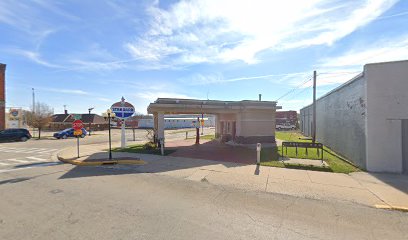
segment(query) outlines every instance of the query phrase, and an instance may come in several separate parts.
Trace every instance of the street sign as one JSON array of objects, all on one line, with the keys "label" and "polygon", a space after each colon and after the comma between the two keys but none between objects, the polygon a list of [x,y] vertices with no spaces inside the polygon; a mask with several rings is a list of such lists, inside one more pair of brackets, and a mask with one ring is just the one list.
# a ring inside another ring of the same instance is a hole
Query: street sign
[{"label": "street sign", "polygon": [[75,120],[80,120],[81,118],[81,114],[74,114],[72,115]]},{"label": "street sign", "polygon": [[75,130],[73,134],[75,135],[73,136],[79,136],[83,134],[82,130],[80,128],[79,130]]},{"label": "street sign", "polygon": [[131,104],[127,102],[124,101],[126,100],[122,97],[121,101],[119,102],[114,103],[111,107],[112,112],[115,113],[116,117],[123,119],[125,119],[132,116],[134,114],[135,110],[134,106]]},{"label": "street sign", "polygon": [[81,120],[75,120],[72,124],[72,128],[75,130],[81,130],[81,133],[82,131],[81,129],[84,127],[83,124],[83,122]]}]

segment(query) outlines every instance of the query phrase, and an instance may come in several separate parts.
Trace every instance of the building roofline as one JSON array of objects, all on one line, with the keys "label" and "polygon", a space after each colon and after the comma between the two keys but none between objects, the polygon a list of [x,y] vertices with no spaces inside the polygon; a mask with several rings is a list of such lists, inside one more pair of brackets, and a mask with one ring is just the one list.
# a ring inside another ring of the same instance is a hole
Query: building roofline
[{"label": "building roofline", "polygon": [[[328,92],[322,96],[317,99],[316,98],[316,102],[340,90],[356,81],[364,77],[364,72],[362,72],[360,73],[344,83]],[[309,107],[313,105],[313,104],[314,103],[310,104],[301,108],[300,110],[302,110]]]},{"label": "building roofline", "polygon": [[170,101],[189,102],[187,101],[196,102],[200,102],[204,104],[209,103],[239,103],[243,102],[254,103],[278,103],[275,101],[267,101],[249,100],[231,101],[218,100],[200,99],[194,99],[176,98],[157,98],[155,102],[154,100],[154,103],[159,103],[159,101]]}]

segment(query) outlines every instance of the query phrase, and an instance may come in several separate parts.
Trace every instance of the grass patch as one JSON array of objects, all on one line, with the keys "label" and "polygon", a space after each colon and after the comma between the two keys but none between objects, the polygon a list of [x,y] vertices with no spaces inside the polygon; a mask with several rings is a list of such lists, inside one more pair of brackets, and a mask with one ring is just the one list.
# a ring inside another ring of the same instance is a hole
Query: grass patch
[{"label": "grass patch", "polygon": [[[215,140],[215,135],[200,135],[200,140]],[[195,137],[188,137],[188,139],[194,139],[197,137],[193,136]]]},{"label": "grass patch", "polygon": [[189,132],[194,132],[194,134],[196,130],[194,129],[196,128],[190,128],[192,129],[178,130],[166,130],[167,133],[171,135],[172,134],[176,134],[188,132],[191,133]]},{"label": "grass patch", "polygon": [[296,131],[283,131],[285,132],[280,131],[276,131],[275,133],[275,137],[278,139],[285,141],[300,142],[310,142],[310,140],[300,139],[306,137]]},{"label": "grass patch", "polygon": [[[136,145],[131,145],[125,148],[115,148],[111,150],[114,152],[127,152],[131,153],[148,154],[161,155],[161,149],[157,148],[146,148],[146,144],[134,144]],[[164,154],[164,155],[168,155],[176,151],[177,150],[169,149],[165,149]]]},{"label": "grass patch", "polygon": [[[361,170],[348,162],[346,159],[325,146],[323,148],[323,160],[329,164],[329,167],[323,167],[307,165],[289,164],[279,161],[279,156],[284,156],[293,158],[308,159],[312,159],[321,160],[321,151],[318,156],[316,149],[308,149],[308,155],[306,155],[306,148],[298,148],[298,153],[296,156],[296,149],[291,147],[287,147],[287,154],[286,152],[286,148],[283,148],[284,154],[282,152],[282,147],[278,146],[277,148],[272,148],[261,152],[261,165],[277,167],[281,167],[290,168],[310,170],[323,171],[329,171],[339,173],[349,173],[359,171]],[[305,138],[301,133],[292,131],[287,131],[285,132],[276,132],[276,138],[282,140],[286,141],[299,142],[311,142],[311,140],[303,139],[299,138]]]}]

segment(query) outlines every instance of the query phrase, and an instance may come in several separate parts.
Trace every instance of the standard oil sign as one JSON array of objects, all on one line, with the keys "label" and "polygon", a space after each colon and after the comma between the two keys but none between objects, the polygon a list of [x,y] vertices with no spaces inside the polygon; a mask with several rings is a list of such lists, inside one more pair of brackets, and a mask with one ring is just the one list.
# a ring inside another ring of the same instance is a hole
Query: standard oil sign
[{"label": "standard oil sign", "polygon": [[125,100],[122,96],[121,102],[114,103],[111,107],[112,112],[114,112],[117,118],[125,119],[132,116],[134,114],[135,110],[133,105],[127,102],[125,102]]}]

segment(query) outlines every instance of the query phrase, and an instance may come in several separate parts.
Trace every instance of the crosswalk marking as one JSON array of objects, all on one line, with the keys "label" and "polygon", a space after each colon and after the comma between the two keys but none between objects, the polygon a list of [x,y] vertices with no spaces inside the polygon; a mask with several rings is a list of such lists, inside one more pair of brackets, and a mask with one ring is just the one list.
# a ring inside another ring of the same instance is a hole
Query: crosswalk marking
[{"label": "crosswalk marking", "polygon": [[6,161],[9,161],[21,163],[30,163],[31,161],[22,160],[16,159],[6,159]]},{"label": "crosswalk marking", "polygon": [[9,166],[22,164],[26,164],[41,163],[53,162],[52,160],[35,157],[25,157],[24,160],[20,158],[21,159],[12,158],[8,159],[4,159],[0,160],[0,165],[5,166]]},{"label": "crosswalk marking", "polygon": [[3,169],[5,170],[0,169],[0,173],[3,173],[15,171],[22,171],[20,170],[35,168],[39,167],[43,167],[57,165],[63,164],[60,162],[50,162],[48,163],[42,163],[30,166],[23,167],[19,168],[7,169]]},{"label": "crosswalk marking", "polygon": [[46,159],[34,157],[27,157],[25,158],[36,160],[42,161],[46,161]]},{"label": "crosswalk marking", "polygon": [[18,148],[4,147],[0,147],[0,152],[15,153],[32,153],[41,154],[45,154],[57,151],[59,149],[49,148]]}]

